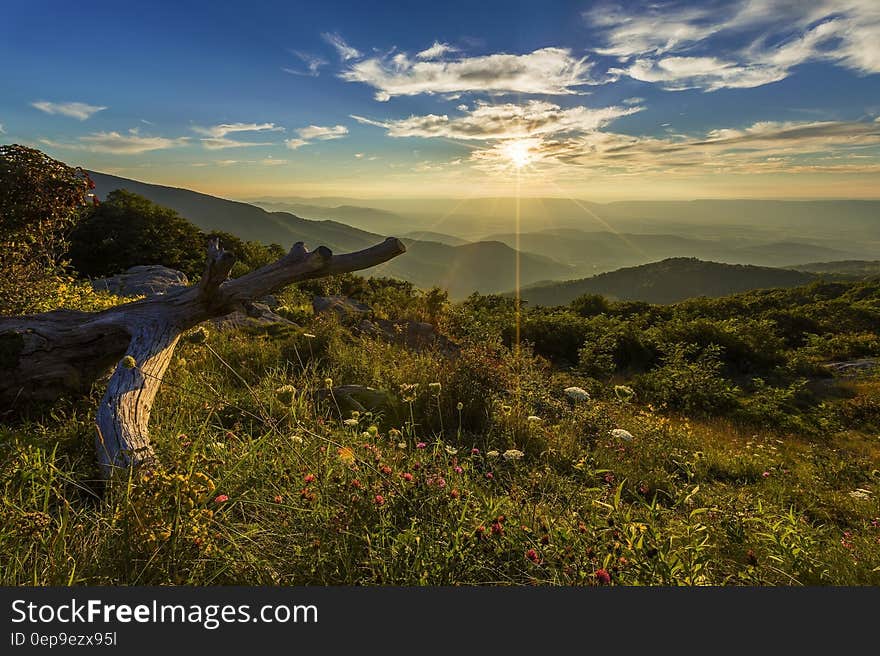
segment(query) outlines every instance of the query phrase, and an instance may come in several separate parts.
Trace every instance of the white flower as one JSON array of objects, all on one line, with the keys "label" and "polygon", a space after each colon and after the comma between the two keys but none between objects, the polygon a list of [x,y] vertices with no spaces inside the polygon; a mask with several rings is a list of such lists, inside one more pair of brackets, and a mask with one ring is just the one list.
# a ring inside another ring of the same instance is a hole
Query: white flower
[{"label": "white flower", "polygon": [[302,437],[298,435],[294,435],[291,439],[293,443],[298,445],[302,445],[304,441]]},{"label": "white flower", "polygon": [[510,449],[501,454],[505,461],[514,461],[522,459],[526,455],[522,451],[514,449]]},{"label": "white flower", "polygon": [[527,417],[527,421],[533,423],[540,423],[542,420],[539,416],[531,415]]},{"label": "white flower", "polygon": [[496,450],[491,450],[486,453],[487,457],[494,458],[498,457],[500,455],[498,451]]},{"label": "white flower", "polygon": [[401,442],[397,444],[397,447],[400,449],[405,449],[407,448],[407,444],[405,442]]},{"label": "white flower", "polygon": [[624,429],[617,428],[610,431],[610,435],[614,438],[623,440],[627,442],[633,442],[634,436],[630,432]]},{"label": "white flower", "polygon": [[870,500],[871,496],[870,491],[862,488],[859,488],[850,492],[849,495],[851,498],[861,500]]},{"label": "white flower", "polygon": [[353,419],[345,419],[343,422],[344,425],[348,427],[354,427],[358,426],[358,421],[359,420],[351,418]]},{"label": "white flower", "polygon": [[574,401],[578,402],[585,401],[589,401],[590,397],[588,393],[583,389],[579,387],[573,386],[565,389],[564,391],[567,396]]},{"label": "white flower", "polygon": [[449,446],[445,446],[445,449],[448,455],[456,455],[458,451],[458,449]]}]

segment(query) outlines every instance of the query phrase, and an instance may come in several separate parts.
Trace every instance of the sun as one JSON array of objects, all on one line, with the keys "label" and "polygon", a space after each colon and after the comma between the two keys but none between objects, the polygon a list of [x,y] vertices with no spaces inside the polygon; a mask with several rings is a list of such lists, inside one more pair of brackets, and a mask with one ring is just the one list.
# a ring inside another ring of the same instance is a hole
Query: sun
[{"label": "sun", "polygon": [[517,169],[521,169],[533,162],[535,158],[531,150],[534,140],[528,139],[510,140],[501,146],[501,152],[508,161],[510,165]]}]

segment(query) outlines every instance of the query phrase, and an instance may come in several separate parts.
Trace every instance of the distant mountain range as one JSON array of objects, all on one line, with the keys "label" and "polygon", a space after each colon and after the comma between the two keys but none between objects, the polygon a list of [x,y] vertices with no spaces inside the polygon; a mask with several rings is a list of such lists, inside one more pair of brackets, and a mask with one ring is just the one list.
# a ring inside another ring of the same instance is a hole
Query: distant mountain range
[{"label": "distant mountain range", "polygon": [[[249,239],[278,244],[288,247],[297,241],[304,241],[311,249],[323,244],[338,253],[366,248],[395,233],[391,231],[380,234],[365,231],[334,220],[308,220],[287,212],[271,212],[249,204],[219,198],[187,190],[139,182],[115,176],[90,171],[98,195],[102,198],[115,189],[125,189],[143,196],[156,203],[173,209],[203,230],[221,230]],[[407,253],[368,272],[405,279],[424,289],[437,285],[447,288],[453,298],[462,298],[473,292],[492,293],[501,292],[512,287],[516,278],[516,253],[511,247],[496,241],[452,245],[435,241],[404,239],[408,247]],[[520,258],[520,279],[525,284],[548,279],[570,278],[577,274],[575,268],[540,255],[521,253]]]},{"label": "distant mountain range", "polygon": [[816,279],[816,274],[783,269],[702,261],[695,258],[671,258],[658,262],[626,268],[584,279],[527,286],[521,290],[521,297],[532,306],[566,305],[583,294],[597,294],[616,300],[667,304],[698,296],[718,297],[757,289],[797,287]]},{"label": "distant mountain range", "polygon": [[404,239],[408,253],[366,273],[407,279],[423,289],[437,285],[448,289],[453,300],[474,293],[501,293],[514,289],[518,267],[524,298],[535,304],[550,305],[566,303],[582,293],[600,293],[616,298],[668,303],[699,295],[715,296],[764,287],[786,287],[802,284],[816,274],[850,276],[872,271],[870,257],[880,250],[880,201],[728,201],[589,203],[566,199],[520,199],[521,224],[530,228],[518,236],[510,230],[517,202],[510,198],[369,200],[345,198],[259,199],[261,207],[178,188],[156,185],[90,171],[100,197],[122,187],[176,211],[202,229],[226,231],[247,239],[288,246],[302,240],[311,248],[324,244],[338,253],[361,249],[392,235]]}]

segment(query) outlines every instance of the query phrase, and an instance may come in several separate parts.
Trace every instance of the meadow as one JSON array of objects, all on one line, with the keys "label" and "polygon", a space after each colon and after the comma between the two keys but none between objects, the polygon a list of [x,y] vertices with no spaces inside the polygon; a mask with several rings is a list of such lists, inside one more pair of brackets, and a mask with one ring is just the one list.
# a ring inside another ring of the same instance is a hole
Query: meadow
[{"label": "meadow", "polygon": [[[277,312],[294,323],[223,329],[210,325],[191,331],[178,346],[152,414],[151,434],[161,466],[101,480],[93,452],[94,411],[101,385],[88,398],[63,400],[0,423],[0,583],[7,585],[217,585],[877,585],[880,581],[880,378],[872,368],[844,376],[832,375],[824,364],[879,356],[880,282],[831,282],[660,306],[584,297],[562,308],[518,308],[512,298],[476,295],[456,304],[398,281],[347,276],[293,286],[279,296]],[[451,341],[416,348],[357,328],[362,319],[311,311],[313,294],[341,293],[369,305],[372,320],[429,321]],[[118,302],[74,282],[54,306],[93,307]],[[334,392],[355,384],[369,399]]]}]

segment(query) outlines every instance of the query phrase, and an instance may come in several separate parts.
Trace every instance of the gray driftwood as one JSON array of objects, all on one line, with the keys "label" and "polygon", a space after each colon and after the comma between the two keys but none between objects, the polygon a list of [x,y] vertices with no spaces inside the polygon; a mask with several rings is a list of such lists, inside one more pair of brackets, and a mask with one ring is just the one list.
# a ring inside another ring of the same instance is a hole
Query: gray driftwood
[{"label": "gray driftwood", "polygon": [[148,435],[148,422],[154,399],[181,333],[208,319],[226,315],[291,283],[369,268],[405,252],[405,246],[397,238],[389,238],[382,243],[357,252],[335,256],[324,246],[310,252],[299,242],[282,259],[235,279],[227,279],[235,258],[219,246],[218,240],[209,241],[206,271],[197,285],[175,288],[160,296],[153,296],[94,313],[63,311],[0,319],[0,411],[36,401],[52,400],[64,394],[83,392],[116,364],[96,416],[96,451],[105,477],[116,468],[150,463],[154,458]]}]

